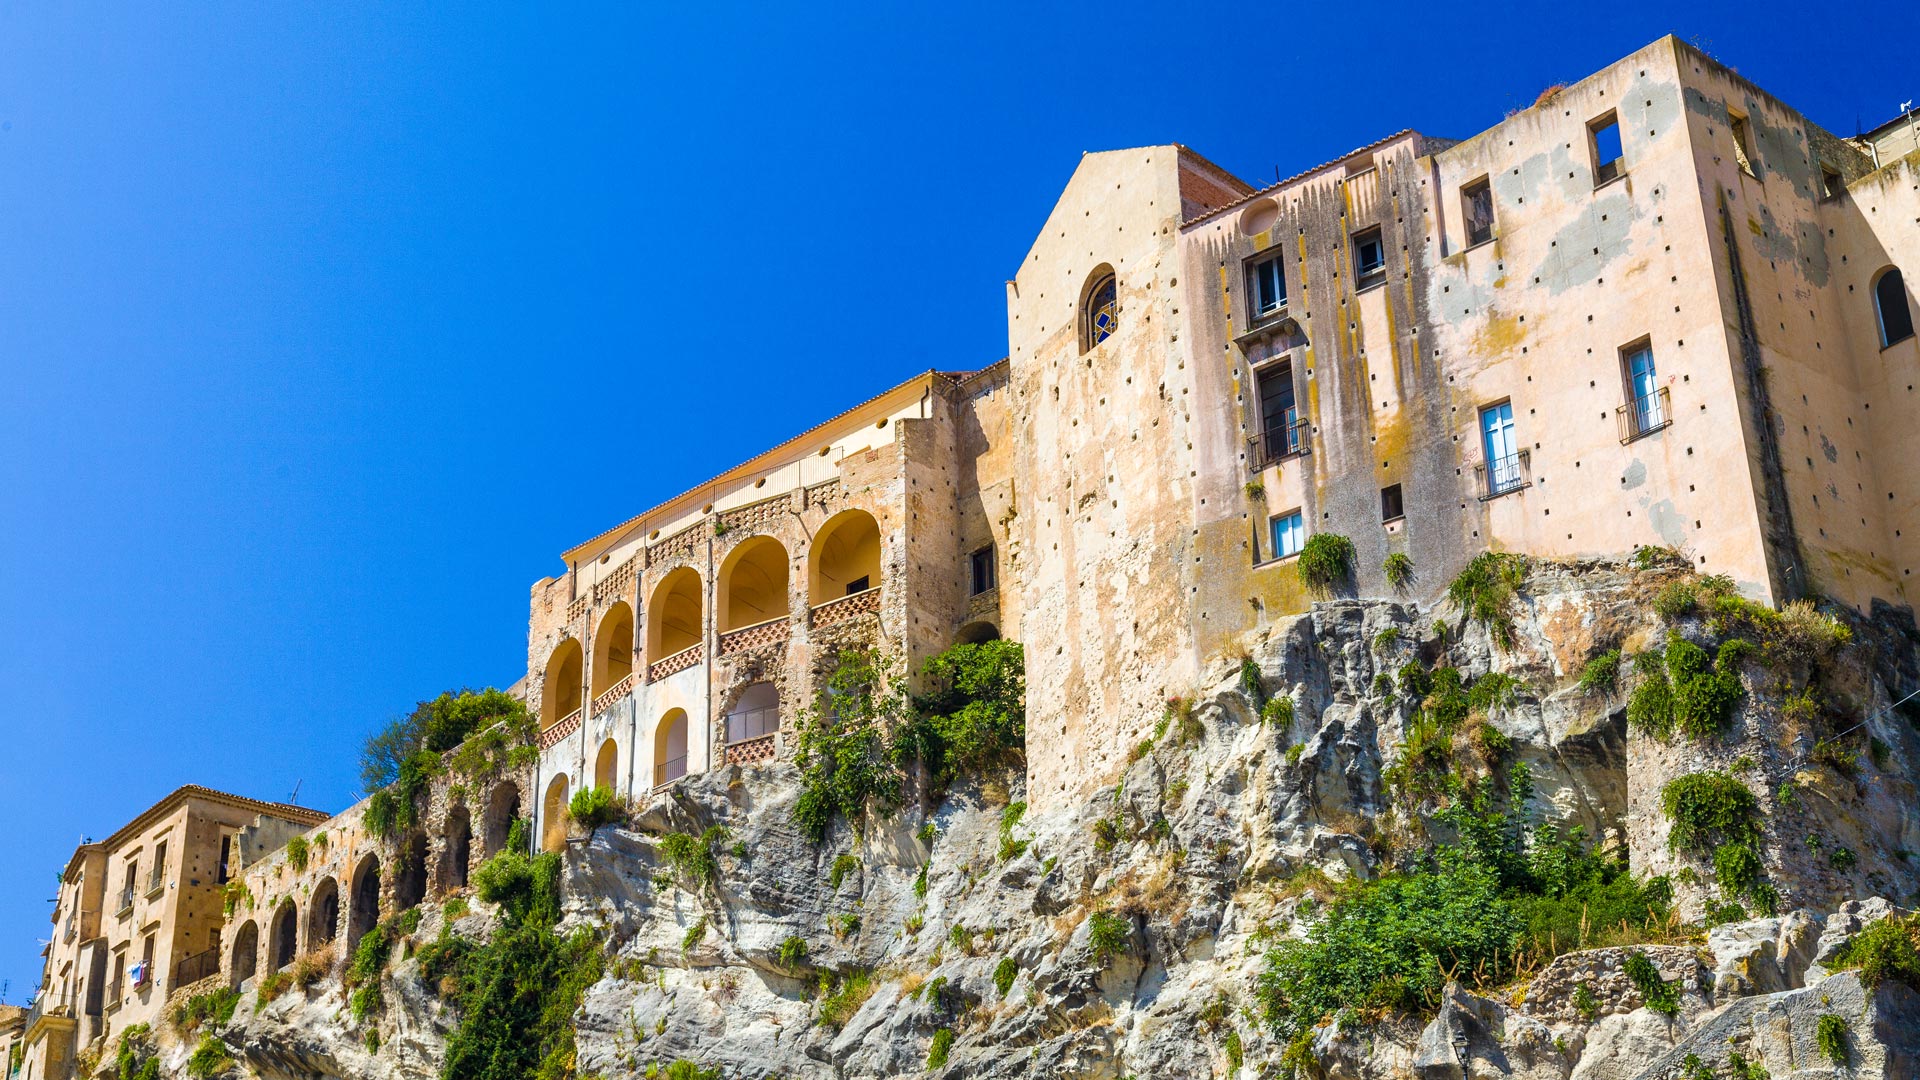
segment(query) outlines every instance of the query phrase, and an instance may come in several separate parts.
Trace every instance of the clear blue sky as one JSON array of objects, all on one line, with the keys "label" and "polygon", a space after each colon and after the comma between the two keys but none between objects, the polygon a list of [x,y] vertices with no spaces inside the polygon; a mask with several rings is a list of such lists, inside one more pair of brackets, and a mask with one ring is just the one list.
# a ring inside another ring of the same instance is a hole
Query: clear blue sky
[{"label": "clear blue sky", "polygon": [[1109,3],[1047,14],[1023,6],[784,13],[699,4],[669,15],[596,8],[348,12],[335,5],[33,5],[0,8],[0,683],[13,695],[0,750],[0,969],[17,1004],[37,981],[55,874],[82,836],[101,837],[183,781],[337,810],[356,798],[354,751],[367,730],[443,687],[510,683],[523,672],[527,591],[567,547],[918,370],[976,368],[1004,352],[1003,287],[1083,150],[1183,141],[1256,183],[1405,127],[1462,137],[1670,31],[1691,38],[1842,135],[1920,95],[1912,5],[1704,5],[1696,16],[1623,4],[1546,7],[1505,19],[1444,7],[1133,8]]}]

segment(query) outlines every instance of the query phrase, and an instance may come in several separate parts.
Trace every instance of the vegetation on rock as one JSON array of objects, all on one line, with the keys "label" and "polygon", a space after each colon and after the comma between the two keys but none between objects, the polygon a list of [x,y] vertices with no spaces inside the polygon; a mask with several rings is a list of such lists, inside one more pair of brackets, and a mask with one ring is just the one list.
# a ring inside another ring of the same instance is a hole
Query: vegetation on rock
[{"label": "vegetation on rock", "polygon": [[1351,579],[1356,557],[1354,546],[1349,538],[1335,533],[1316,533],[1306,539],[1298,554],[1296,564],[1300,580],[1309,592],[1319,595],[1327,595]]}]

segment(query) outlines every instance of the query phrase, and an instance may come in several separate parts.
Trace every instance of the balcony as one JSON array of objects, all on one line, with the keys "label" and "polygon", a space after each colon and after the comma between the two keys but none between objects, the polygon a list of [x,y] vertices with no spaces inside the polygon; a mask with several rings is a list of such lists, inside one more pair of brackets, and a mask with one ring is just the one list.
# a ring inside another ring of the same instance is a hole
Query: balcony
[{"label": "balcony", "polygon": [[648,682],[656,682],[699,664],[704,656],[704,644],[696,644],[648,665]]},{"label": "balcony", "polygon": [[576,709],[549,728],[539,733],[537,743],[542,751],[549,749],[567,736],[580,728],[583,717],[583,710]]},{"label": "balcony", "polygon": [[1251,471],[1257,472],[1286,459],[1310,453],[1310,423],[1304,419],[1291,419],[1296,413],[1289,409],[1289,421],[1283,425],[1274,427],[1249,441],[1248,459]]},{"label": "balcony", "polygon": [[219,970],[220,949],[216,946],[200,953],[194,954],[179,962],[175,967],[169,987],[169,991],[186,986],[217,974]]},{"label": "balcony", "polygon": [[117,917],[125,917],[132,912],[135,900],[135,887],[130,881],[120,893],[117,911]]},{"label": "balcony", "polygon": [[1668,426],[1673,421],[1668,388],[1662,385],[1651,393],[1636,398],[1616,408],[1620,442],[1624,445]]},{"label": "balcony", "polygon": [[863,615],[877,613],[879,609],[882,589],[877,586],[829,601],[814,607],[811,613],[811,626],[818,628],[849,620]]},{"label": "balcony", "polygon": [[664,787],[686,776],[688,756],[684,755],[656,764],[654,772],[654,785],[656,789]]},{"label": "balcony", "polygon": [[1521,450],[1513,454],[1483,462],[1475,465],[1476,485],[1480,487],[1482,492],[1478,497],[1483,502],[1530,487],[1529,451]]},{"label": "balcony", "polygon": [[592,700],[592,712],[596,715],[603,713],[631,693],[635,682],[634,675],[629,673],[607,690]]},{"label": "balcony", "polygon": [[756,648],[785,642],[789,636],[789,621],[783,616],[777,618],[724,633],[720,636],[718,644],[718,655],[726,656]]}]

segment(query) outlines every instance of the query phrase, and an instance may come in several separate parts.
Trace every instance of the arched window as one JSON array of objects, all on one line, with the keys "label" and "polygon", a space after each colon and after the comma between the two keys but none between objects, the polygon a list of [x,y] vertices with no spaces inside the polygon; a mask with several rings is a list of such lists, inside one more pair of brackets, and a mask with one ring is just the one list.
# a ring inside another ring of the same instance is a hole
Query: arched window
[{"label": "arched window", "polygon": [[566,639],[555,649],[548,662],[542,686],[541,725],[543,730],[562,722],[582,707],[582,649],[576,639]]},{"label": "arched window", "polygon": [[789,613],[788,582],[789,560],[785,548],[774,538],[760,536],[746,539],[730,553],[722,564],[719,575],[719,593],[716,603],[722,634],[786,617]]},{"label": "arched window", "polygon": [[349,896],[348,935],[346,945],[349,951],[354,949],[363,935],[376,927],[379,921],[381,888],[380,863],[376,856],[367,854],[353,876]]},{"label": "arched window", "polygon": [[467,886],[472,832],[471,815],[465,804],[458,804],[449,812],[439,869],[439,888],[443,893]]},{"label": "arched window", "polygon": [[425,897],[427,889],[427,873],[428,841],[424,831],[414,830],[400,850],[396,865],[393,898],[397,911],[407,911],[418,905]]},{"label": "arched window", "polygon": [[594,642],[591,695],[596,700],[633,672],[634,619],[630,607],[623,601],[615,604],[601,620]]},{"label": "arched window", "polygon": [[876,520],[868,512],[856,508],[844,511],[823,524],[817,533],[809,551],[810,605],[814,607],[879,586],[881,553],[880,533]]},{"label": "arched window", "polygon": [[520,789],[510,781],[503,781],[494,787],[489,795],[483,819],[483,856],[490,857],[498,853],[506,847],[510,838],[512,822],[520,816],[521,808]]},{"label": "arched window", "polygon": [[547,853],[564,849],[567,835],[567,816],[569,801],[569,787],[567,775],[562,774],[554,777],[549,785],[542,804],[542,850]]},{"label": "arched window", "polygon": [[1095,270],[1091,277],[1081,305],[1081,351],[1085,352],[1105,341],[1117,328],[1117,278],[1111,268],[1104,265]]},{"label": "arched window", "polygon": [[259,933],[255,922],[247,921],[236,934],[233,947],[232,985],[237,987],[255,976],[258,962]]},{"label": "arched window", "polygon": [[776,686],[770,682],[763,681],[750,684],[726,715],[726,741],[730,743],[742,742],[775,733],[779,730],[779,695]]},{"label": "arched window", "polygon": [[680,567],[667,574],[655,589],[646,612],[648,623],[647,662],[654,663],[699,645],[703,635],[703,584],[698,573],[689,567]]},{"label": "arched window", "polygon": [[332,877],[326,877],[315,887],[309,907],[308,940],[312,946],[324,946],[333,942],[337,934],[340,900],[337,884]]},{"label": "arched window", "polygon": [[594,786],[605,788],[611,791],[617,790],[616,782],[617,778],[618,746],[614,739],[609,738],[603,743],[598,752],[594,773]]},{"label": "arched window", "polygon": [[1882,344],[1885,347],[1906,340],[1914,335],[1913,317],[1901,271],[1893,266],[1881,272],[1874,286],[1874,297]]},{"label": "arched window", "polygon": [[298,912],[294,903],[290,898],[278,908],[271,924],[270,941],[270,969],[277,972],[291,965],[298,952],[297,930],[298,926]]},{"label": "arched window", "polygon": [[655,734],[655,787],[686,776],[688,760],[688,719],[685,710],[675,708],[667,713],[658,724]]}]

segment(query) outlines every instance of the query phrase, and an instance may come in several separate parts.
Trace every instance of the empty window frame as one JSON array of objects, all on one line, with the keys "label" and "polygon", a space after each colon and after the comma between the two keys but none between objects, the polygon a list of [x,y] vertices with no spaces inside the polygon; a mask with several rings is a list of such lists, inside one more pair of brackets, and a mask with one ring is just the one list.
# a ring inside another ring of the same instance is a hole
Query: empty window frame
[{"label": "empty window frame", "polygon": [[1757,176],[1750,123],[1747,117],[1739,113],[1729,111],[1729,126],[1733,144],[1735,160],[1741,170],[1751,176]]},{"label": "empty window frame", "polygon": [[1590,122],[1588,126],[1589,142],[1594,164],[1594,181],[1596,187],[1614,180],[1624,171],[1623,148],[1617,114],[1610,112]]},{"label": "empty window frame", "polygon": [[994,547],[990,545],[972,553],[970,557],[970,595],[979,595],[992,589],[996,586]]},{"label": "empty window frame", "polygon": [[1275,314],[1285,309],[1287,301],[1286,283],[1282,256],[1277,254],[1250,262],[1248,272],[1248,295],[1252,316],[1257,319]]},{"label": "empty window frame", "polygon": [[1913,316],[1901,271],[1896,267],[1889,267],[1881,273],[1874,285],[1874,300],[1883,349],[1914,336]]},{"label": "empty window frame", "polygon": [[1486,177],[1464,185],[1461,189],[1462,210],[1466,228],[1466,241],[1469,248],[1492,240],[1494,228],[1494,213],[1490,182]]},{"label": "empty window frame", "polygon": [[1386,274],[1384,248],[1381,229],[1376,226],[1353,234],[1351,242],[1356,288],[1364,288],[1384,281]]},{"label": "empty window frame", "polygon": [[1381,489],[1382,523],[1392,522],[1404,518],[1404,506],[1402,488],[1401,484],[1392,484]]},{"label": "empty window frame", "polygon": [[1296,510],[1275,516],[1270,521],[1270,532],[1274,558],[1279,559],[1297,555],[1303,546],[1305,538],[1303,513]]},{"label": "empty window frame", "polygon": [[1839,198],[1846,193],[1846,185],[1843,175],[1837,170],[1822,162],[1820,167],[1821,183],[1821,200],[1825,201]]}]

